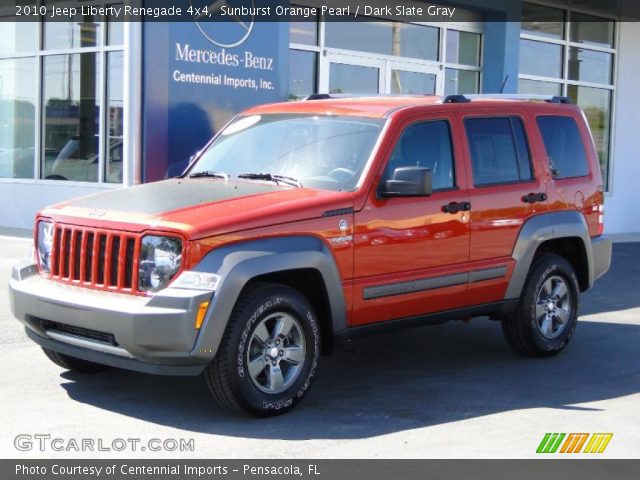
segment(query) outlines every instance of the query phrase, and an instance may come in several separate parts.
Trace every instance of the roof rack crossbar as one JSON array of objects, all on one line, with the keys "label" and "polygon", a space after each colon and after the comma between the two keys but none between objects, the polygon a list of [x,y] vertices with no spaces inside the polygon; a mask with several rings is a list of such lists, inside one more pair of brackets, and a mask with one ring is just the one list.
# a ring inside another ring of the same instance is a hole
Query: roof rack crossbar
[{"label": "roof rack crossbar", "polygon": [[460,94],[456,95],[448,95],[443,98],[442,103],[468,103],[472,100],[470,98],[464,95],[458,95]]},{"label": "roof rack crossbar", "polygon": [[570,98],[563,96],[542,95],[528,94],[472,94],[470,95],[448,95],[443,98],[442,103],[467,103],[477,99],[495,99],[516,100],[520,100],[524,101],[529,100],[537,100],[557,104],[573,104]]}]

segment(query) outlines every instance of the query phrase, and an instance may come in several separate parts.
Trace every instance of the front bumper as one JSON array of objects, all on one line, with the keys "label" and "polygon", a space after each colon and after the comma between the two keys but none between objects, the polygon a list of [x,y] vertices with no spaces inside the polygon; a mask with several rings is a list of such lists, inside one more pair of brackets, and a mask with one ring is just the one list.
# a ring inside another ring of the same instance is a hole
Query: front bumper
[{"label": "front bumper", "polygon": [[64,354],[107,365],[150,373],[176,375],[198,375],[206,364],[202,356],[196,356],[193,352],[198,333],[194,326],[197,311],[202,302],[210,301],[213,292],[168,288],[151,297],[141,297],[111,292],[98,291],[76,286],[61,284],[44,278],[37,273],[36,267],[28,261],[14,266],[10,283],[10,300],[12,312],[26,327],[29,337],[42,346]]}]

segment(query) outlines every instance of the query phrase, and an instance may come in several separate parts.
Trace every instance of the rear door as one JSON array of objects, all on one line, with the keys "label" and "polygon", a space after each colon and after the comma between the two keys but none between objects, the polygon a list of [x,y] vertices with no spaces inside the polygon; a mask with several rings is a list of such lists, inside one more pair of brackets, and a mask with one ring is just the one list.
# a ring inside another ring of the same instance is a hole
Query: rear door
[{"label": "rear door", "polygon": [[503,300],[514,265],[511,255],[522,225],[531,216],[548,209],[546,183],[530,147],[527,114],[517,109],[509,111],[502,108],[498,111],[485,110],[481,113],[460,116],[461,127],[465,133],[467,158],[470,171],[468,188],[471,206],[470,231],[470,280],[468,292],[468,305],[478,305]]}]

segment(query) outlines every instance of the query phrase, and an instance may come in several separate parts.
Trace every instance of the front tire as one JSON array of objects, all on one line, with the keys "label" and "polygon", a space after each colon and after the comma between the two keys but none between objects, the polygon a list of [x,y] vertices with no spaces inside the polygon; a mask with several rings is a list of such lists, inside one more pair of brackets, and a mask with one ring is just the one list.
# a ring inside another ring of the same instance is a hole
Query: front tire
[{"label": "front tire", "polygon": [[547,253],[540,256],[533,264],[525,283],[515,315],[502,321],[503,332],[508,342],[515,351],[524,356],[541,357],[556,355],[565,348],[573,336],[577,323],[579,299],[579,285],[574,269],[566,259],[555,254]]},{"label": "front tire", "polygon": [[315,312],[307,299],[296,290],[284,285],[263,283],[255,286],[245,293],[235,306],[216,356],[205,370],[204,375],[211,394],[219,404],[235,411],[260,416],[271,416],[287,412],[296,406],[307,393],[316,371],[320,352],[320,331]]},{"label": "front tire", "polygon": [[90,374],[98,373],[110,369],[109,366],[88,361],[62,354],[46,348],[42,348],[46,356],[55,364],[67,370],[79,373]]}]

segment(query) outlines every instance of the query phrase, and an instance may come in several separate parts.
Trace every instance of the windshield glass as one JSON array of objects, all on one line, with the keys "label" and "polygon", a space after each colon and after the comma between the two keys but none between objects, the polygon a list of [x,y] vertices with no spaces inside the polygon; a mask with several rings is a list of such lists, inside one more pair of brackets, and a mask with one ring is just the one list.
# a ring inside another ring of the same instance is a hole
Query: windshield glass
[{"label": "windshield glass", "polygon": [[293,178],[305,187],[332,190],[354,191],[383,127],[385,120],[342,116],[274,115],[270,114],[241,117],[229,125],[203,153],[187,175],[191,175],[201,172],[222,172],[233,177],[248,174],[268,174]]}]

